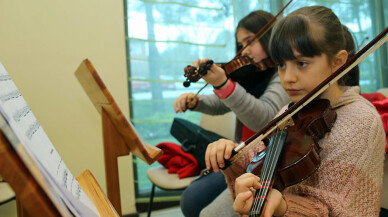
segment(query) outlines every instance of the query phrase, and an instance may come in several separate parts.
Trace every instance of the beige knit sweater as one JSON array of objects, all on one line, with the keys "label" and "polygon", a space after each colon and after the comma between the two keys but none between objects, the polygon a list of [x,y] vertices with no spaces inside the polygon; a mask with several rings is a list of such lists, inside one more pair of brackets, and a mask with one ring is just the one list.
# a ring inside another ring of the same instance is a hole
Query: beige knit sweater
[{"label": "beige knit sweater", "polygon": [[[284,216],[378,216],[382,195],[382,184],[384,157],[385,135],[382,123],[379,115],[372,104],[359,95],[359,87],[348,87],[343,95],[332,107],[336,110],[337,118],[331,132],[318,142],[323,151],[320,152],[321,164],[318,170],[310,177],[302,182],[287,188],[282,192],[288,207]],[[256,147],[244,156],[238,159],[236,163],[224,171],[227,182],[232,194],[233,200],[235,196],[234,182],[237,177],[244,173],[247,166],[257,151],[262,150],[264,147]]]}]

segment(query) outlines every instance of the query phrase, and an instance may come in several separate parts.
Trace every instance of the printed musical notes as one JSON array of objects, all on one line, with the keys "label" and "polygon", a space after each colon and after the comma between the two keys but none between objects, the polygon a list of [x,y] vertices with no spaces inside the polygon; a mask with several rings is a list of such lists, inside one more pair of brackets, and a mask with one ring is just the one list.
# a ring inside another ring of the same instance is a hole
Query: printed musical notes
[{"label": "printed musical notes", "polygon": [[[99,216],[96,208],[91,201],[86,195],[75,178],[71,173],[56,150],[21,94],[1,63],[0,64],[0,117],[2,121],[0,126],[7,136],[16,138],[9,138],[13,147],[20,156],[35,177],[49,196],[60,211],[63,216]],[[11,129],[3,130],[4,127],[8,127]]]}]

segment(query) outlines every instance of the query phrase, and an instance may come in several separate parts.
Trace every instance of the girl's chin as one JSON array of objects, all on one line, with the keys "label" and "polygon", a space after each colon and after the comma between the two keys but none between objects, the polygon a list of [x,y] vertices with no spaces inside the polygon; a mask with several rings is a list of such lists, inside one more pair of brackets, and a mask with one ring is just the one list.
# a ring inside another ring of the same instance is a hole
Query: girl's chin
[{"label": "girl's chin", "polygon": [[290,96],[291,101],[295,103],[296,103],[302,99],[304,97],[298,96]]}]

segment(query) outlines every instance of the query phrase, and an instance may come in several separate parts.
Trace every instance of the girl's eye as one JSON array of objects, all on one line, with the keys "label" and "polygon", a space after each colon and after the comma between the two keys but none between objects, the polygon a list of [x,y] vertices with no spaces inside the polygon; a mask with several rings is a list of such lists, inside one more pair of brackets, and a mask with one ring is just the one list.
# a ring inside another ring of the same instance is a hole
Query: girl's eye
[{"label": "girl's eye", "polygon": [[300,60],[297,64],[299,65],[297,66],[303,67],[307,66],[307,62],[301,61]]},{"label": "girl's eye", "polygon": [[254,41],[252,42],[250,42],[252,40],[251,36],[250,38],[243,39],[245,40],[242,42],[243,47],[247,46],[249,42],[249,44],[250,45],[254,43]]},{"label": "girl's eye", "polygon": [[285,64],[281,63],[279,65],[278,63],[278,67],[281,69],[284,69],[285,68]]},{"label": "girl's eye", "polygon": [[[245,42],[242,42],[243,47],[247,46],[248,45],[247,41],[243,41]],[[250,44],[249,43],[249,45],[250,45]]]}]

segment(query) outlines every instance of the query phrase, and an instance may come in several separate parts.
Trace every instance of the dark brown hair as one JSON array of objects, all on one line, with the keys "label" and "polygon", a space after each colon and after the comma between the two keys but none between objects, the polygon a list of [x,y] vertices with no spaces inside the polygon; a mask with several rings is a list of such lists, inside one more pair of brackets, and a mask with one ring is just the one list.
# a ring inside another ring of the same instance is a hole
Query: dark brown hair
[{"label": "dark brown hair", "polygon": [[[274,16],[272,14],[262,10],[257,10],[252,12],[239,21],[236,31],[236,34],[239,28],[243,28],[255,34],[259,32],[261,28],[265,26]],[[269,55],[269,44],[271,33],[272,28],[271,27],[259,40],[265,52]],[[236,41],[236,52],[238,52],[241,48],[242,50],[242,46],[238,44],[237,39],[237,37],[235,37]]]},{"label": "dark brown hair", "polygon": [[[353,69],[352,69],[339,80],[339,84],[341,85],[350,86],[358,86],[359,84],[359,68],[357,64]],[[355,45],[354,40],[351,33],[348,28],[344,25],[342,25],[344,33],[344,35],[346,43],[346,49],[348,53],[348,59],[352,58],[356,53],[356,49]]]},{"label": "dark brown hair", "polygon": [[[318,56],[324,53],[328,56],[329,60],[333,58],[339,51],[344,50],[348,51],[350,58],[354,53],[354,41],[348,29],[342,25],[338,18],[333,12],[332,10],[323,6],[311,6],[301,8],[293,12],[286,17],[278,21],[273,30],[271,35],[270,46],[270,53],[272,60],[276,63],[282,63],[286,60],[291,60],[296,59],[293,49],[297,50],[301,55],[309,57]],[[338,81],[340,85],[358,85],[358,68],[352,70],[352,74],[348,73],[347,78],[343,77]],[[352,79],[349,84],[346,79]]]}]

